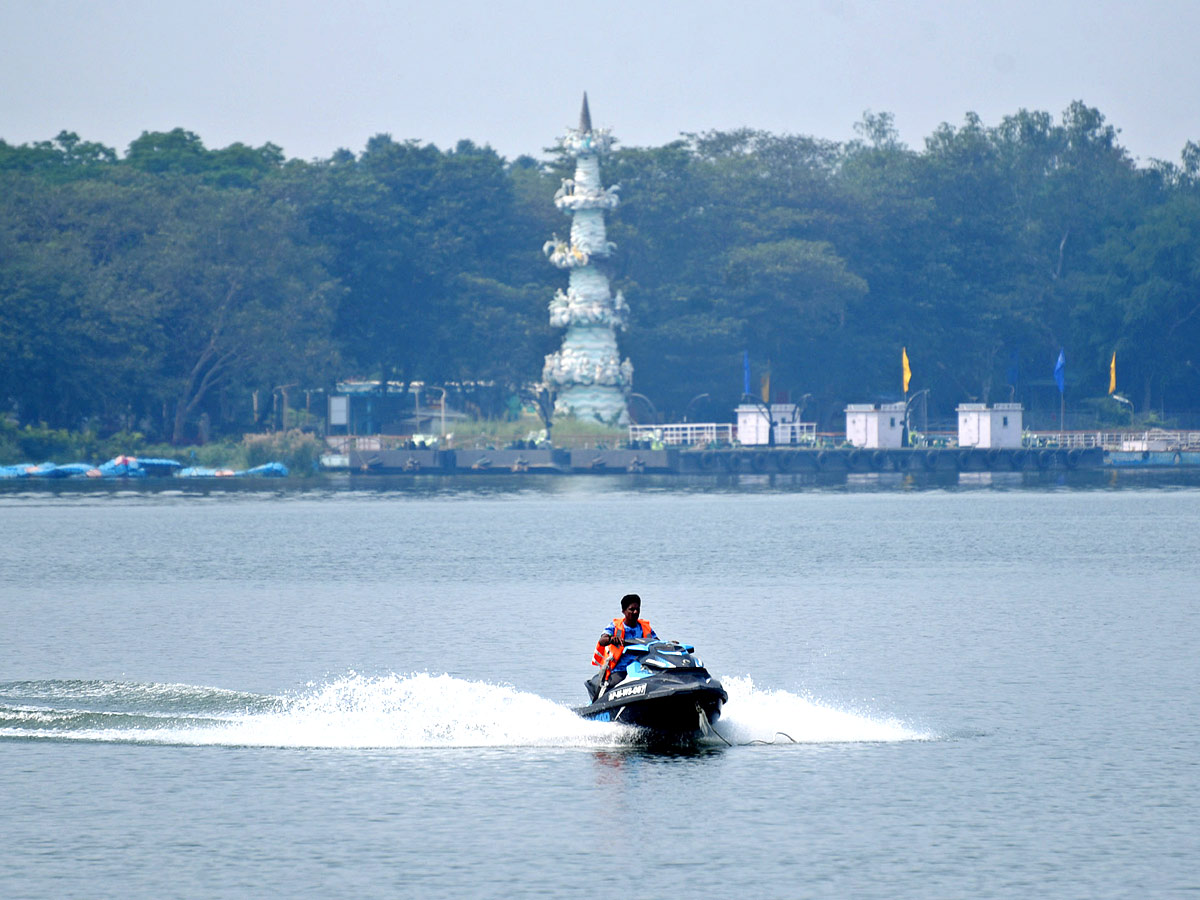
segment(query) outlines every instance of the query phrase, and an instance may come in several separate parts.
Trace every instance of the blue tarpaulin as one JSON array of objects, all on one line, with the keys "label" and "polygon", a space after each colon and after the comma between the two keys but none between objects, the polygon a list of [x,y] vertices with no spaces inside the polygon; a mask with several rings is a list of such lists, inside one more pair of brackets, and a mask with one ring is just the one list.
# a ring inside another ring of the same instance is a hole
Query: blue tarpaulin
[{"label": "blue tarpaulin", "polygon": [[271,462],[246,470],[239,470],[195,467],[185,468],[176,460],[165,458],[137,457],[121,455],[97,466],[87,463],[74,463],[58,465],[50,461],[38,464],[24,463],[0,467],[0,479],[27,478],[115,478],[180,477],[287,477],[290,470],[281,462]]}]

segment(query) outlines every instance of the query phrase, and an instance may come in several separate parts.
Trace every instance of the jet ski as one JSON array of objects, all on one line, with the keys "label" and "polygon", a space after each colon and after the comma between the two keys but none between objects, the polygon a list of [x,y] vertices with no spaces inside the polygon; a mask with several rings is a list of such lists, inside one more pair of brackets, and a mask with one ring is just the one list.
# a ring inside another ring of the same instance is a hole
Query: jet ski
[{"label": "jet ski", "polygon": [[580,716],[597,721],[621,723],[645,729],[652,738],[687,741],[707,736],[729,696],[718,680],[712,677],[695,655],[693,646],[672,641],[655,640],[626,644],[623,653],[632,657],[623,679],[604,682],[602,672],[585,681],[592,703],[575,710]]}]

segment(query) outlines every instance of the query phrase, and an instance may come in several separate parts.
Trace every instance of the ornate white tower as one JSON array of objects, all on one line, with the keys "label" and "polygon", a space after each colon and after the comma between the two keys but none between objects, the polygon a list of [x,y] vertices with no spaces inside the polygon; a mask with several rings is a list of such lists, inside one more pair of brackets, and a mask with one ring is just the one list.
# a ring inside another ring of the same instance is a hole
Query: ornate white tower
[{"label": "ornate white tower", "polygon": [[615,331],[624,328],[627,308],[622,294],[611,295],[608,277],[600,267],[615,247],[606,237],[604,212],[618,206],[618,186],[603,188],[600,177],[599,158],[610,149],[613,141],[608,129],[593,129],[585,92],[578,129],[570,129],[558,144],[577,161],[573,179],[564,179],[554,198],[556,206],[573,217],[568,242],[555,237],[543,247],[552,264],[569,272],[568,291],[558,290],[549,305],[551,326],[567,328],[561,350],[547,356],[542,379],[558,393],[554,412],[616,424],[628,424],[627,395],[632,383],[632,364],[620,361]]}]

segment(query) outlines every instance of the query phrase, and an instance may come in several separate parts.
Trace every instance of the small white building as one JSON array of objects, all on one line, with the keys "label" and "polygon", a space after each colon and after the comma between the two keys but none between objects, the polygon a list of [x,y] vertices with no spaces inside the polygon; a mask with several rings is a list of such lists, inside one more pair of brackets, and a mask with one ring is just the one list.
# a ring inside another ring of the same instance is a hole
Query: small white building
[{"label": "small white building", "polygon": [[[816,423],[798,421],[799,406],[795,404],[777,403],[770,406],[770,414],[775,426],[775,445],[786,445],[810,443],[815,441]],[[765,406],[746,403],[736,407],[738,442],[743,445],[766,445],[770,443],[769,438],[770,424]]]},{"label": "small white building", "polygon": [[984,449],[1013,449],[1022,447],[1023,409],[1021,403],[998,403],[989,409],[985,403],[965,403],[957,405],[959,447],[974,447]]},{"label": "small white building", "polygon": [[902,444],[905,408],[905,402],[886,404],[848,404],[845,409],[846,421],[846,440],[853,446],[874,449],[900,448]]}]

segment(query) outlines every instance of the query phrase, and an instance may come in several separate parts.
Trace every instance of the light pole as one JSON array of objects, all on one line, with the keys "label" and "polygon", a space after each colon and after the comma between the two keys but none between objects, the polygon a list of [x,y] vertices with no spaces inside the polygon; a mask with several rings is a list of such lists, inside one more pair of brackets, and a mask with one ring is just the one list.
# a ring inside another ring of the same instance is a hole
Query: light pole
[{"label": "light pole", "polygon": [[415,441],[415,435],[420,433],[420,395],[421,387],[415,382],[413,383],[414,397],[414,436],[413,440]]},{"label": "light pole", "polygon": [[711,397],[709,393],[701,393],[691,399],[685,408],[684,421],[685,423],[689,422],[688,418],[690,411],[694,404],[703,399]]},{"label": "light pole", "polygon": [[760,400],[754,394],[743,394],[742,401],[744,403],[748,401],[764,410],[767,419],[768,427],[768,447],[775,447],[775,439],[774,428],[775,424],[770,404]]},{"label": "light pole", "polygon": [[435,388],[441,391],[441,410],[440,433],[441,438],[444,442],[445,434],[445,417],[447,390],[443,387],[439,386]]},{"label": "light pole", "polygon": [[[911,446],[911,428],[909,423],[911,407],[919,397],[927,395],[931,390],[927,388],[914,393],[906,402],[905,406],[904,425],[907,433],[906,438],[906,443]],[[923,430],[927,432],[927,398],[923,406],[925,413],[923,425]]]},{"label": "light pole", "polygon": [[799,403],[796,406],[796,415],[798,420],[801,419],[809,401],[812,397],[812,393],[805,393],[801,398]]},{"label": "light pole", "polygon": [[1113,393],[1111,396],[1113,400],[1125,406],[1128,406],[1130,413],[1130,428],[1133,424],[1134,412],[1134,406],[1131,400],[1119,394]]},{"label": "light pole", "polygon": [[[805,393],[801,398],[799,403],[793,405],[793,422],[800,423],[803,421],[803,413],[806,408],[808,402],[812,397],[812,393]],[[795,442],[801,440],[793,429],[791,441]]]},{"label": "light pole", "polygon": [[638,398],[648,405],[653,418],[652,424],[657,424],[658,414],[655,406],[649,398],[642,394],[634,392],[631,392],[629,396],[632,398]]}]

